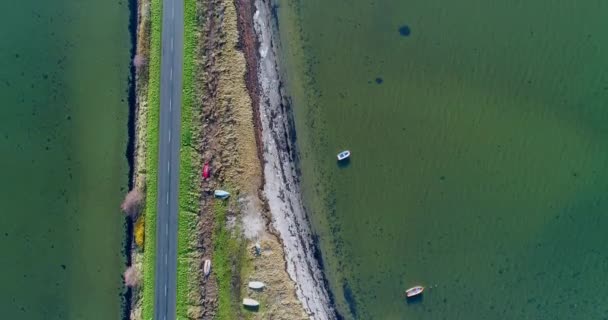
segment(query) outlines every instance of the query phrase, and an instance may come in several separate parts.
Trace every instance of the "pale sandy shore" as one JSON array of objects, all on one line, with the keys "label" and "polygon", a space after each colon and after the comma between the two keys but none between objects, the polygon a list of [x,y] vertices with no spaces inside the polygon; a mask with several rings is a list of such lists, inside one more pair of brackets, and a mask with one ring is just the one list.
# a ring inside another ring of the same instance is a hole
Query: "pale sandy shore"
[{"label": "pale sandy shore", "polygon": [[255,28],[259,43],[259,52],[260,56],[258,72],[260,84],[260,115],[262,128],[263,153],[265,182],[264,190],[272,217],[273,226],[278,232],[284,247],[287,271],[296,284],[296,293],[311,319],[324,320],[336,319],[336,315],[323,280],[323,274],[318,262],[314,256],[314,246],[308,218],[302,203],[298,175],[297,177],[295,146],[291,145],[293,140],[291,135],[293,123],[291,111],[285,106],[280,87],[281,80],[276,53],[279,39],[273,23],[268,0],[256,0]]}]

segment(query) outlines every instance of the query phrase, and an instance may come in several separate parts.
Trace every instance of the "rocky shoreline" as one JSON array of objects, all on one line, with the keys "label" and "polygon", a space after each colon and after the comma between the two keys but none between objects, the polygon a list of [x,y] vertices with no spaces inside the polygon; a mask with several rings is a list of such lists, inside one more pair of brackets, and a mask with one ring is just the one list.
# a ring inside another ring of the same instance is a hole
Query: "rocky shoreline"
[{"label": "rocky shoreline", "polygon": [[264,192],[271,214],[273,226],[277,230],[283,245],[288,274],[296,284],[296,293],[310,317],[317,320],[336,319],[337,317],[324,281],[324,277],[319,263],[315,257],[315,247],[309,221],[302,203],[297,166],[298,160],[295,143],[295,133],[293,115],[283,91],[277,54],[279,39],[276,27],[273,23],[270,3],[266,0],[255,0],[256,12],[254,17],[255,29],[259,45],[258,75],[260,88],[259,97],[260,103],[259,107],[263,147],[262,151],[264,163]]}]

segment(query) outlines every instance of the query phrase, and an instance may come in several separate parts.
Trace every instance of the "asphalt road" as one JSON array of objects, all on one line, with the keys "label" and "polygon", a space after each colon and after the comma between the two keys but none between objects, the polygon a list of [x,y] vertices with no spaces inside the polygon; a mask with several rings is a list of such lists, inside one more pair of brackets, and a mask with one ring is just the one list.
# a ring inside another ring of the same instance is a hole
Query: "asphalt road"
[{"label": "asphalt road", "polygon": [[154,320],[176,320],[177,235],[178,192],[181,102],[184,18],[183,0],[163,0],[162,30],[160,110],[158,183],[156,265]]}]

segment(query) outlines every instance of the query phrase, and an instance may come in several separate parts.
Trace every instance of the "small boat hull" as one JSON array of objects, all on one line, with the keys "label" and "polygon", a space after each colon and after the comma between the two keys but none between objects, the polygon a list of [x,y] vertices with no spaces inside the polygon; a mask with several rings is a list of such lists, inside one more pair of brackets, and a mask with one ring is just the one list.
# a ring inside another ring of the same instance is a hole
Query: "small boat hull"
[{"label": "small boat hull", "polygon": [[406,290],[405,294],[406,296],[406,298],[412,298],[422,294],[424,290],[424,287],[420,286],[416,286]]},{"label": "small boat hull", "polygon": [[204,179],[208,179],[210,176],[210,167],[208,163],[205,163],[204,167],[203,168],[202,175]]},{"label": "small boat hull", "polygon": [[260,290],[264,288],[265,286],[266,285],[262,282],[256,281],[252,281],[248,283],[248,287],[251,289],[256,290]]},{"label": "small boat hull", "polygon": [[231,194],[226,191],[222,190],[215,190],[214,193],[215,197],[218,198],[223,199],[227,199],[230,195]]},{"label": "small boat hull", "polygon": [[255,308],[259,307],[259,302],[253,299],[248,298],[244,298],[242,304],[246,307]]},{"label": "small boat hull", "polygon": [[338,161],[342,161],[348,159],[350,156],[351,152],[348,150],[346,150],[339,153],[338,153],[337,157]]},{"label": "small boat hull", "polygon": [[204,275],[205,277],[209,276],[211,268],[211,261],[208,259],[204,261],[203,272],[204,270]]}]

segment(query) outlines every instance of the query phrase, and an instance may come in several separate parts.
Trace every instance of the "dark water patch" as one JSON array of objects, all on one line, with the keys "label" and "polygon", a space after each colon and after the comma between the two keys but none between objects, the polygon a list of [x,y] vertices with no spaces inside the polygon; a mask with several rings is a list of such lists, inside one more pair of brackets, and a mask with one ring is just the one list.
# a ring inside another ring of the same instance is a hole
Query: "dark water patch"
[{"label": "dark water patch", "polygon": [[346,280],[343,280],[343,286],[342,286],[344,298],[348,306],[351,315],[355,318],[357,318],[357,305],[354,293],[350,287],[350,286]]},{"label": "dark water patch", "polygon": [[343,169],[348,168],[351,164],[351,158],[349,158],[342,160],[338,160],[337,163],[338,168]]},{"label": "dark water patch", "polygon": [[[130,56],[128,87],[127,91],[128,111],[127,129],[128,139],[125,154],[128,164],[128,189],[131,190],[134,185],[135,146],[136,112],[136,74],[137,70],[134,62],[137,51],[138,0],[128,0],[129,18],[129,22],[128,26],[130,43]],[[133,239],[134,223],[132,219],[125,217],[125,226],[126,234],[123,246],[123,254],[125,258],[127,266],[131,266],[132,262],[131,251],[133,247]],[[122,303],[122,312],[121,316],[122,320],[126,320],[130,319],[131,308],[133,296],[133,292],[130,287],[126,287],[121,295]]]},{"label": "dark water patch", "polygon": [[375,83],[378,84],[382,84],[384,82],[383,78],[379,77],[375,78]]},{"label": "dark water patch", "polygon": [[137,0],[128,0],[129,18],[129,25],[128,25],[130,44],[130,53],[129,76],[127,92],[128,106],[129,109],[127,125],[128,129],[128,141],[125,155],[129,164],[128,183],[129,189],[132,189],[133,185],[134,163],[135,133],[136,94],[136,88],[135,84],[136,74],[136,68],[134,63],[134,59],[137,51],[137,20],[138,12]]},{"label": "dark water patch", "polygon": [[[312,245],[313,251],[313,255],[318,264],[321,271],[324,271],[325,269],[324,261],[321,249],[320,248],[319,238],[317,234],[312,234],[313,247]],[[322,277],[323,285],[326,290],[328,294],[330,305],[335,306],[335,297],[330,285],[324,272],[322,272]],[[337,320],[341,320],[345,319],[344,316],[339,313],[337,309],[335,309],[335,315]]]},{"label": "dark water patch", "polygon": [[402,25],[398,30],[400,35],[404,37],[408,37],[411,33],[411,30],[409,26],[407,25]]},{"label": "dark water patch", "polygon": [[[424,299],[424,295],[422,294],[409,298],[404,298],[407,304],[418,304],[422,303]],[[446,301],[447,303],[447,299],[443,299]]]}]

